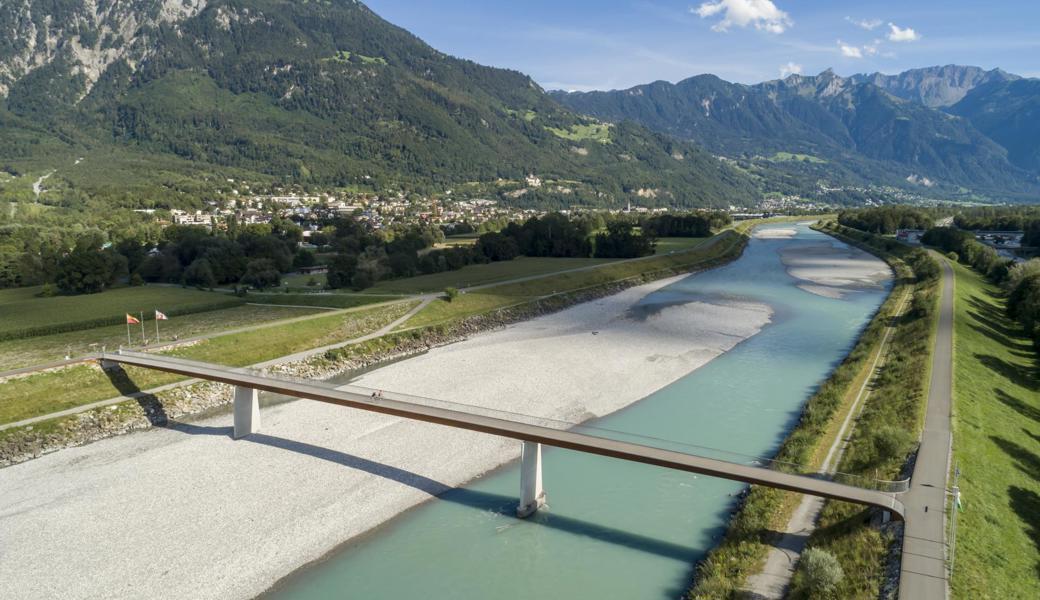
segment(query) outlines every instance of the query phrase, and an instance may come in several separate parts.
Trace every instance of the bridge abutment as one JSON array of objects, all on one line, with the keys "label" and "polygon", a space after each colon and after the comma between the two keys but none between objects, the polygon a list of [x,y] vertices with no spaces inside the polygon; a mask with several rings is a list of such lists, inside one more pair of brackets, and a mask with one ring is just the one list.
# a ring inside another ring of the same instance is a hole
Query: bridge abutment
[{"label": "bridge abutment", "polygon": [[258,398],[258,390],[241,386],[234,386],[234,429],[233,438],[238,439],[260,431],[260,418]]},{"label": "bridge abutment", "polygon": [[521,464],[521,494],[517,514],[518,518],[525,518],[537,512],[545,503],[545,494],[542,484],[542,477],[541,444],[533,442],[523,441]]}]

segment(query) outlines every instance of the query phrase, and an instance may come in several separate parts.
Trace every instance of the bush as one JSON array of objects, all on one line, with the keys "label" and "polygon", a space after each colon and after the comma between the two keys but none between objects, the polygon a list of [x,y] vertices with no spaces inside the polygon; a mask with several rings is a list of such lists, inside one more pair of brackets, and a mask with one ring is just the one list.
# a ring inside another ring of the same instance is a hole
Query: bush
[{"label": "bush", "polygon": [[144,281],[141,275],[135,272],[129,277],[128,284],[133,287],[138,287],[144,285]]},{"label": "bush", "polygon": [[58,291],[55,285],[48,283],[43,285],[41,290],[38,295],[40,297],[52,297],[56,295]]},{"label": "bush", "polygon": [[459,289],[452,287],[448,287],[444,289],[444,293],[448,301],[449,302],[453,302],[459,295]]},{"label": "bush", "polygon": [[801,566],[806,588],[813,598],[830,597],[844,577],[844,572],[835,556],[825,550],[817,548],[811,548],[804,552],[801,558]]},{"label": "bush", "polygon": [[902,458],[906,456],[914,440],[912,436],[907,430],[890,426],[883,426],[876,430],[873,435],[872,443],[878,456],[882,461],[886,461],[898,458]]}]

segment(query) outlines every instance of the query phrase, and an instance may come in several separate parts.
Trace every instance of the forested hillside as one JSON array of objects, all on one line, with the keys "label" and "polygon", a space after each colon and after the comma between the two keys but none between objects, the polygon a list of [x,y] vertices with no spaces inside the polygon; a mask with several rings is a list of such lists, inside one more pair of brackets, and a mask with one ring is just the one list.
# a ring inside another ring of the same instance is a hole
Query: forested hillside
[{"label": "forested hillside", "polygon": [[[611,121],[628,119],[681,138],[699,143],[716,153],[758,161],[806,177],[840,183],[893,185],[957,196],[969,191],[1003,199],[1028,200],[1036,197],[1040,188],[1040,172],[1032,165],[1029,153],[1040,147],[1035,138],[1016,136],[1025,148],[1000,145],[1009,136],[989,138],[981,129],[999,134],[1019,117],[1010,109],[1003,118],[978,119],[966,108],[978,89],[1023,89],[1036,80],[1020,80],[999,70],[987,72],[969,66],[913,70],[898,76],[871,75],[843,78],[828,70],[816,76],[795,75],[755,85],[732,84],[710,75],[695,76],[675,84],[659,82],[619,91],[576,93],[553,92],[555,99],[578,111]],[[933,107],[946,107],[964,96],[954,114]]]},{"label": "forested hillside", "polygon": [[572,182],[585,201],[620,206],[644,189],[643,198],[682,205],[749,203],[755,194],[749,179],[689,143],[672,140],[634,124],[604,125],[557,105],[528,76],[446,56],[352,0],[297,2],[286,0],[140,0],[96,3],[83,0],[14,0],[0,5],[0,135],[0,167],[11,176],[57,170],[48,184],[90,194],[151,199],[170,206],[227,176],[374,189],[404,186],[418,191],[444,189],[458,183],[521,179],[528,174]]}]

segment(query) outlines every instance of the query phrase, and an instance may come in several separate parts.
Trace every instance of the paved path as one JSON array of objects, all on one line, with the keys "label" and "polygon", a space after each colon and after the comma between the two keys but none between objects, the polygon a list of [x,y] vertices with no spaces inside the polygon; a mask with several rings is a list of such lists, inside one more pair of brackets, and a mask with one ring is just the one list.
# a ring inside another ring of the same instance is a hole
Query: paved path
[{"label": "paved path", "polygon": [[945,258],[933,253],[942,266],[942,288],[939,319],[936,335],[924,430],[911,481],[910,491],[902,496],[907,516],[903,540],[899,593],[900,600],[945,600],[949,594],[946,565],[945,515],[947,502],[946,491],[952,441],[951,426],[953,336],[954,275],[953,270]]},{"label": "paved path", "polygon": [[[792,515],[781,537],[770,550],[765,563],[761,571],[749,577],[745,589],[759,600],[778,600],[784,598],[798,563],[825,503],[824,499],[813,496],[804,496]],[[886,328],[869,370],[869,374],[864,380],[847,414],[840,427],[820,469],[821,473],[834,474],[851,437],[851,432],[862,406],[871,393],[870,383],[877,377],[883,367],[889,341],[895,328],[891,323]],[[901,315],[910,296],[909,290],[903,296],[894,314]]]},{"label": "paved path", "polygon": [[[432,299],[424,299],[401,317],[373,332],[348,340],[276,358],[249,366],[249,368],[260,369],[280,364],[302,360],[335,349],[364,342],[390,333],[393,329],[406,321],[432,301]],[[142,397],[153,395],[164,391],[197,383],[198,379],[193,378],[156,387],[87,404],[56,412],[40,415],[19,421],[0,425],[0,431],[32,424],[50,419],[72,415]],[[95,356],[89,360],[96,360]]]}]

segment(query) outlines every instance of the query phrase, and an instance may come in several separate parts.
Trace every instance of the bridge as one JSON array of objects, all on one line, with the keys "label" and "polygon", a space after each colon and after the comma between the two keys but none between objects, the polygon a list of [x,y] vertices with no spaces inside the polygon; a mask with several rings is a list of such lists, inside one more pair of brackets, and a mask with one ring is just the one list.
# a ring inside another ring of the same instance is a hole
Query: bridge
[{"label": "bridge", "polygon": [[515,439],[522,442],[520,496],[517,513],[521,517],[530,516],[545,504],[545,493],[542,483],[541,448],[545,445],[704,475],[732,480],[879,508],[900,521],[904,519],[905,509],[897,494],[854,486],[824,479],[780,471],[555,428],[501,415],[480,414],[478,407],[441,406],[419,403],[409,396],[387,392],[364,393],[336,388],[330,384],[275,377],[248,370],[166,356],[122,351],[118,353],[102,353],[99,358],[104,369],[113,369],[125,365],[172,373],[234,386],[234,438],[240,438],[259,431],[260,423],[258,392],[262,391],[427,422]]}]

